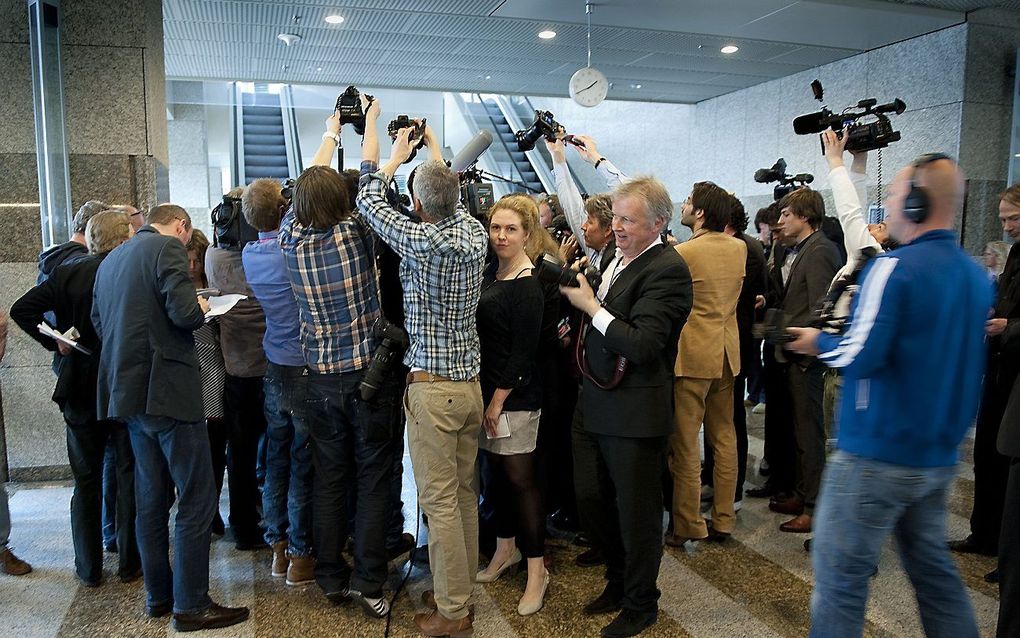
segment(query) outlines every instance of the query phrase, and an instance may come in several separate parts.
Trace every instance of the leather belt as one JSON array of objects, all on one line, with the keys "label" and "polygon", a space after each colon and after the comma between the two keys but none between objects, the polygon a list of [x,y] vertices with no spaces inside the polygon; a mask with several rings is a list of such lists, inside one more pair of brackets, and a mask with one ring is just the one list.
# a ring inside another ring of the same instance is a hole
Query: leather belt
[{"label": "leather belt", "polygon": [[478,381],[478,376],[476,375],[468,379],[462,380],[457,380],[449,378],[423,371],[414,371],[407,374],[407,384],[423,382],[427,382],[431,383],[436,382],[474,382]]}]

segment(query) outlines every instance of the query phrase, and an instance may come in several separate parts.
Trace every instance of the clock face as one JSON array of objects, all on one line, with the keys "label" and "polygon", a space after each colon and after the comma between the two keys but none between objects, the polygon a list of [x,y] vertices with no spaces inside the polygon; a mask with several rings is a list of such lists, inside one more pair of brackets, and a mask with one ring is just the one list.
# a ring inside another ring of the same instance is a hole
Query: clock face
[{"label": "clock face", "polygon": [[585,107],[594,107],[603,101],[607,95],[610,84],[604,74],[592,67],[584,67],[575,72],[569,81],[569,95],[578,104]]}]

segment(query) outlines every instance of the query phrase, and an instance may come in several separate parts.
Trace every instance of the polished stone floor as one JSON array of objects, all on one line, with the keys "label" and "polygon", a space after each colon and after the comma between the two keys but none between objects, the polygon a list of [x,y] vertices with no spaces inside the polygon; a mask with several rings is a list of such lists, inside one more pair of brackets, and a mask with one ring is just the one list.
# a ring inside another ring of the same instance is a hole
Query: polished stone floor
[{"label": "polished stone floor", "polygon": [[[661,593],[659,623],[641,636],[656,637],[755,638],[805,636],[809,625],[808,608],[812,579],[809,555],[802,549],[803,536],[780,533],[777,527],[786,517],[768,511],[766,501],[745,498],[733,539],[722,545],[700,543],[685,550],[666,549],[659,578]],[[12,485],[13,548],[36,569],[24,578],[0,576],[0,636],[16,638],[156,637],[174,633],[166,620],[149,620],[143,616],[144,593],[140,582],[126,585],[116,580],[116,559],[107,555],[106,582],[98,590],[79,587],[74,577],[68,511],[71,490],[65,485]],[[270,551],[239,553],[228,540],[213,541],[210,572],[213,598],[223,604],[251,606],[253,613],[250,621],[232,628],[197,634],[227,637],[384,637],[386,621],[366,619],[356,607],[331,606],[314,586],[293,589],[269,575]],[[516,615],[516,605],[524,586],[524,573],[476,589],[476,637],[563,638],[595,636],[610,617],[585,617],[579,612],[583,604],[602,589],[601,570],[576,568],[572,559],[581,551],[565,538],[549,541],[554,563],[545,609],[527,619]],[[899,637],[922,636],[914,595],[890,543],[885,550],[878,575],[872,583],[865,636]],[[994,567],[994,559],[961,555],[956,559],[973,601],[982,636],[993,636],[999,598],[996,587],[983,582],[982,575]],[[420,593],[430,585],[428,569],[415,566],[405,591],[396,599],[389,636],[417,636],[410,621],[413,611],[421,611]],[[973,490],[969,443],[965,443],[959,478],[948,508],[948,534],[953,538],[965,535]],[[760,417],[753,417],[750,456],[756,461],[762,449]],[[407,560],[392,563],[390,585],[393,592],[407,571]],[[405,502],[413,503],[413,487],[407,479]]]}]

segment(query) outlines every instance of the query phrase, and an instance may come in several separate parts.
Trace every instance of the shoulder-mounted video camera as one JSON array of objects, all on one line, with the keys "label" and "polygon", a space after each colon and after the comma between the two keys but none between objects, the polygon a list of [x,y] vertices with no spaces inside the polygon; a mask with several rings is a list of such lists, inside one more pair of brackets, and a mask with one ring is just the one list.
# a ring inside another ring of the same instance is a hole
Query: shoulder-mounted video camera
[{"label": "shoulder-mounted video camera", "polygon": [[258,241],[258,233],[245,219],[241,209],[241,199],[224,195],[221,203],[214,208],[211,213],[211,221],[213,228],[213,242],[216,247],[234,250],[241,250],[249,241]]},{"label": "shoulder-mounted video camera", "polygon": [[[842,129],[846,126],[848,138],[846,150],[854,152],[868,151],[887,147],[890,143],[901,140],[900,133],[894,130],[886,113],[902,114],[907,106],[899,97],[889,103],[879,105],[876,98],[866,98],[838,113],[834,113],[824,106],[821,111],[800,116],[792,120],[795,134],[802,135],[820,133],[831,127],[842,140]],[[823,100],[823,87],[817,79],[810,83],[815,99],[819,101]],[[866,117],[875,119],[865,122],[859,121]],[[824,143],[821,149],[824,155]]]},{"label": "shoulder-mounted video camera", "polygon": [[[335,110],[339,112],[341,117],[341,124],[351,124],[357,134],[364,135],[365,125],[365,114],[362,108],[360,98],[360,91],[353,85],[348,87],[336,100]],[[366,97],[370,103],[374,100],[373,96],[366,94]]]},{"label": "shoulder-mounted video camera", "polygon": [[757,170],[754,175],[754,180],[759,183],[766,183],[779,182],[774,188],[774,199],[778,201],[787,194],[813,182],[814,176],[808,173],[790,175],[786,173],[787,165],[784,158],[779,158],[771,168],[762,168]]}]

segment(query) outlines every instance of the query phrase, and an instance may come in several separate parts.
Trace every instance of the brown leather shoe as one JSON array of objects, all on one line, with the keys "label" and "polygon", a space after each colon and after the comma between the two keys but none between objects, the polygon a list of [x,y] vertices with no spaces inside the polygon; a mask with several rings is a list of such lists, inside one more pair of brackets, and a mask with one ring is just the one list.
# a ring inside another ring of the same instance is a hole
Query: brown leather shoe
[{"label": "brown leather shoe", "polygon": [[289,556],[289,564],[286,573],[286,584],[290,586],[299,586],[314,582],[314,570],[316,562],[315,558],[311,556]]},{"label": "brown leather shoe", "polygon": [[[434,590],[427,590],[422,593],[421,599],[423,604],[428,608],[432,610],[437,610],[438,608],[434,596]],[[472,604],[468,604],[468,616],[473,623],[474,618],[475,606]]]},{"label": "brown leather shoe", "polygon": [[792,533],[810,533],[812,530],[812,516],[807,514],[802,514],[784,523],[780,527],[780,531]]},{"label": "brown leather shoe", "polygon": [[769,507],[770,510],[778,513],[796,516],[803,514],[804,510],[804,503],[800,499],[794,498],[788,499],[774,499],[770,500]]},{"label": "brown leather shoe", "polygon": [[32,571],[31,565],[15,556],[9,549],[5,548],[0,553],[0,572],[13,576],[19,576],[27,574]]},{"label": "brown leather shoe", "polygon": [[273,556],[271,572],[271,576],[278,578],[286,577],[288,574],[289,560],[286,552],[288,547],[288,543],[285,539],[272,544]]},{"label": "brown leather shoe", "polygon": [[705,540],[709,537],[693,538],[679,535],[675,533],[667,534],[665,538],[665,543],[672,547],[681,548],[689,541],[698,541]]},{"label": "brown leather shoe", "polygon": [[432,610],[427,613],[414,614],[414,623],[420,632],[428,636],[436,637],[449,636],[449,638],[470,638],[473,634],[473,624],[470,614],[460,619],[455,620],[447,619],[436,610]]},{"label": "brown leather shoe", "polygon": [[173,625],[175,630],[179,632],[186,632],[227,627],[246,621],[249,617],[249,609],[245,607],[231,608],[212,603],[208,608],[201,612],[193,614],[173,614]]}]

